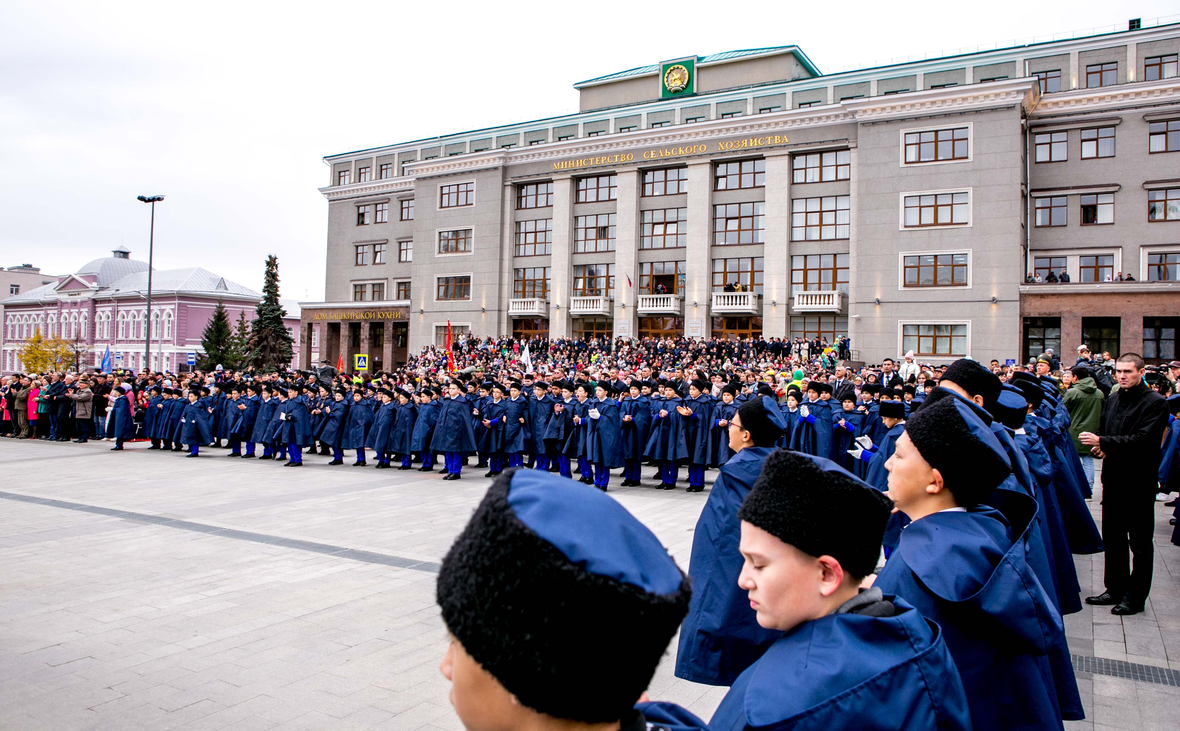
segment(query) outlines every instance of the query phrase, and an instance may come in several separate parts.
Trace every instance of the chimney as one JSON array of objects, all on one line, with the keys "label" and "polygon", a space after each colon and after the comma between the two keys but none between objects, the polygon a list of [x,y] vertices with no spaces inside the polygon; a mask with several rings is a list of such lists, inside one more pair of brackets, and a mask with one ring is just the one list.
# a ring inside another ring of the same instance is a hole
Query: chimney
[{"label": "chimney", "polygon": [[1141,18],[1136,18],[1134,19],[1130,19],[1128,25],[1128,30],[1137,30],[1141,28]]}]

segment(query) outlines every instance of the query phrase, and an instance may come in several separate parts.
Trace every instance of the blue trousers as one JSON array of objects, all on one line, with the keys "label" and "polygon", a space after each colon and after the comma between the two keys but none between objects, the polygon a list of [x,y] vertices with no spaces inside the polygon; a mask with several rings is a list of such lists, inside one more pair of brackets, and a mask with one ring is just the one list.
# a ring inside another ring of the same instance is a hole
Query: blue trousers
[{"label": "blue trousers", "polygon": [[251,457],[255,456],[255,450],[256,446],[254,442],[250,441],[247,441],[245,455]]},{"label": "blue trousers", "polygon": [[507,461],[504,453],[498,452],[488,454],[488,461],[489,471],[494,472],[502,472]]},{"label": "blue trousers", "polygon": [[637,458],[625,460],[623,476],[624,480],[630,480],[637,481],[641,480],[641,461]]},{"label": "blue trousers", "polygon": [[578,457],[577,461],[579,472],[583,477],[593,477],[591,462],[583,457]]},{"label": "blue trousers", "polygon": [[270,443],[264,443],[264,452],[263,456],[267,458],[274,456],[274,451]]},{"label": "blue trousers", "polygon": [[231,448],[231,454],[233,455],[240,456],[241,452],[241,441],[237,439],[230,439],[229,444]]},{"label": "blue trousers", "polygon": [[559,454],[557,458],[558,471],[560,475],[568,478],[572,477],[569,457],[563,454]]},{"label": "blue trousers", "polygon": [[507,465],[509,468],[514,467],[520,467],[524,465],[524,461],[521,452],[514,452],[507,455],[508,460]]},{"label": "blue trousers", "polygon": [[332,447],[332,455],[334,461],[343,461],[343,450],[338,447]]},{"label": "blue trousers", "polygon": [[531,455],[532,459],[532,464],[528,465],[532,468],[544,471],[548,471],[549,467],[549,460],[548,455],[541,453],[535,455]]},{"label": "blue trousers", "polygon": [[464,457],[464,453],[460,452],[448,452],[445,452],[445,461],[446,471],[451,474],[460,474],[463,465]]},{"label": "blue trousers", "polygon": [[423,466],[432,468],[435,464],[435,454],[431,451],[427,450],[419,453],[419,458],[420,462]]},{"label": "blue trousers", "polygon": [[410,467],[412,463],[412,454],[407,452],[401,456],[401,466],[406,467]]},{"label": "blue trousers", "polygon": [[660,463],[661,484],[666,485],[675,484],[678,478],[679,468],[675,462],[671,460],[661,460]]},{"label": "blue trousers", "polygon": [[365,451],[364,447],[356,448],[356,464],[366,464]]},{"label": "blue trousers", "polygon": [[688,477],[690,487],[691,486],[704,486],[704,480],[705,466],[702,464],[689,464]]},{"label": "blue trousers", "polygon": [[605,491],[608,485],[610,477],[610,472],[604,463],[595,463],[593,467],[594,485],[601,488]]},{"label": "blue trousers", "polygon": [[199,455],[199,444],[194,443],[190,445],[190,454],[195,455]]},{"label": "blue trousers", "polygon": [[302,464],[302,448],[300,445],[293,443],[289,443],[288,446],[289,460],[293,463],[298,464]]},{"label": "blue trousers", "polygon": [[49,439],[56,439],[59,435],[58,431],[59,427],[58,417],[51,410],[49,413],[50,428]]}]

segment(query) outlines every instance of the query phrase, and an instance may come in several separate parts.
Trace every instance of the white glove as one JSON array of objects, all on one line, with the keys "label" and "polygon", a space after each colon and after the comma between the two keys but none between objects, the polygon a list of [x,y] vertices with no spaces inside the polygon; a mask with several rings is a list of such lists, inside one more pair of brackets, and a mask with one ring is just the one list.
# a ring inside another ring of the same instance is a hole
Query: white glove
[{"label": "white glove", "polygon": [[873,447],[873,443],[870,437],[866,435],[861,436],[856,438],[855,441],[862,449],[870,449]]},{"label": "white glove", "polygon": [[859,447],[858,447],[854,449],[846,450],[854,459],[861,460],[862,456],[865,450]]},{"label": "white glove", "polygon": [[600,413],[598,409],[593,408],[588,411],[588,415],[593,419],[597,419],[600,417]]}]

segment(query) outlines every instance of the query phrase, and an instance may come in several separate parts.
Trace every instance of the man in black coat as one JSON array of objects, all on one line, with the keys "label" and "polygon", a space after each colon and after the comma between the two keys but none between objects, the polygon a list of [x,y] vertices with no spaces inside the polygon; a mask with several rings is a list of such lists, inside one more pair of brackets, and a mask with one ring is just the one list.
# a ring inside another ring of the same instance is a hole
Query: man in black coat
[{"label": "man in black coat", "polygon": [[842,365],[837,365],[835,369],[835,377],[829,383],[833,391],[833,395],[832,400],[837,403],[841,403],[847,396],[851,396],[855,402],[855,384],[848,376],[846,368]]},{"label": "man in black coat", "polygon": [[[1112,614],[1127,615],[1142,612],[1151,587],[1153,553],[1154,509],[1161,455],[1160,445],[1168,417],[1166,400],[1143,381],[1145,363],[1138,354],[1125,353],[1116,360],[1115,373],[1120,388],[1111,392],[1104,405],[1098,434],[1083,431],[1078,438],[1097,457],[1104,459],[1102,471],[1103,496],[1102,531],[1105,546],[1104,593],[1085,599],[1091,605],[1113,605]],[[1128,572],[1128,548],[1133,556],[1133,568]]]}]

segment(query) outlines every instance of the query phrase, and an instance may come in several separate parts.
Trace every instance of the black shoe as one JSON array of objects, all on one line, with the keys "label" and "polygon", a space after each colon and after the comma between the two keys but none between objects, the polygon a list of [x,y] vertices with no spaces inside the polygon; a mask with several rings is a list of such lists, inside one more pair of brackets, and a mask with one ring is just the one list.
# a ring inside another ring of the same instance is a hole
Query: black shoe
[{"label": "black shoe", "polygon": [[1112,614],[1121,616],[1142,613],[1146,607],[1142,604],[1132,604],[1125,598],[1110,609]]},{"label": "black shoe", "polygon": [[488,478],[493,477],[498,473],[489,470],[484,476]]},{"label": "black shoe", "polygon": [[1107,591],[1104,592],[1096,596],[1088,597],[1085,599],[1085,603],[1090,605],[1107,606],[1119,604],[1121,600]]},{"label": "black shoe", "polygon": [[[153,445],[148,448],[149,452],[151,450],[158,450],[162,448],[156,445]],[[75,442],[80,442],[80,440],[75,440]]]},{"label": "black shoe", "polygon": [[281,466],[288,466],[293,463],[289,460],[282,464],[284,465]]},{"label": "black shoe", "polygon": [[1173,525],[1172,526],[1176,525],[1177,521],[1177,519],[1172,517],[1169,521],[1169,525]]},{"label": "black shoe", "polygon": [[110,451],[122,451],[125,449],[121,446],[115,446],[110,449]]},{"label": "black shoe", "polygon": [[656,473],[658,474],[654,475],[649,479],[654,480],[658,480],[662,479],[662,477],[661,473]]},{"label": "black shoe", "polygon": [[344,464],[342,460],[336,459],[326,463],[329,465],[340,465]]},{"label": "black shoe", "polygon": [[244,459],[251,458],[256,458],[256,455],[247,454],[244,454],[240,456]]},{"label": "black shoe", "polygon": [[704,486],[689,486],[685,491],[689,493],[695,493],[704,491]]},{"label": "black shoe", "polygon": [[[490,465],[486,462],[481,462],[483,463],[478,463],[474,465],[474,469],[486,468]],[[463,466],[467,466],[466,464]]]},{"label": "black shoe", "polygon": [[442,477],[442,481],[451,481],[460,479],[460,475],[457,473],[449,473]]},{"label": "black shoe", "polygon": [[291,467],[302,467],[304,463],[300,462],[289,462],[284,465],[284,466]]},{"label": "black shoe", "polygon": [[230,453],[230,454],[225,455],[226,457],[239,458],[242,456],[239,454]]},{"label": "black shoe", "polygon": [[367,463],[364,461],[360,461],[358,462],[354,462],[352,466],[367,466]]},{"label": "black shoe", "polygon": [[82,439],[80,440],[76,440],[76,443],[83,444],[85,444],[89,441],[86,439]]},{"label": "black shoe", "polygon": [[190,453],[184,456],[187,458],[195,458],[199,456],[198,454],[194,454]]},{"label": "black shoe", "polygon": [[423,472],[429,472],[433,471],[433,467],[432,467],[428,465],[424,465],[424,466],[418,468],[418,471]]},{"label": "black shoe", "polygon": [[377,469],[385,469],[389,468],[389,465],[385,463],[381,462],[380,462],[375,465],[376,470]]},{"label": "black shoe", "polygon": [[412,466],[408,465],[402,465],[397,468],[401,471],[409,470],[413,469]]}]

